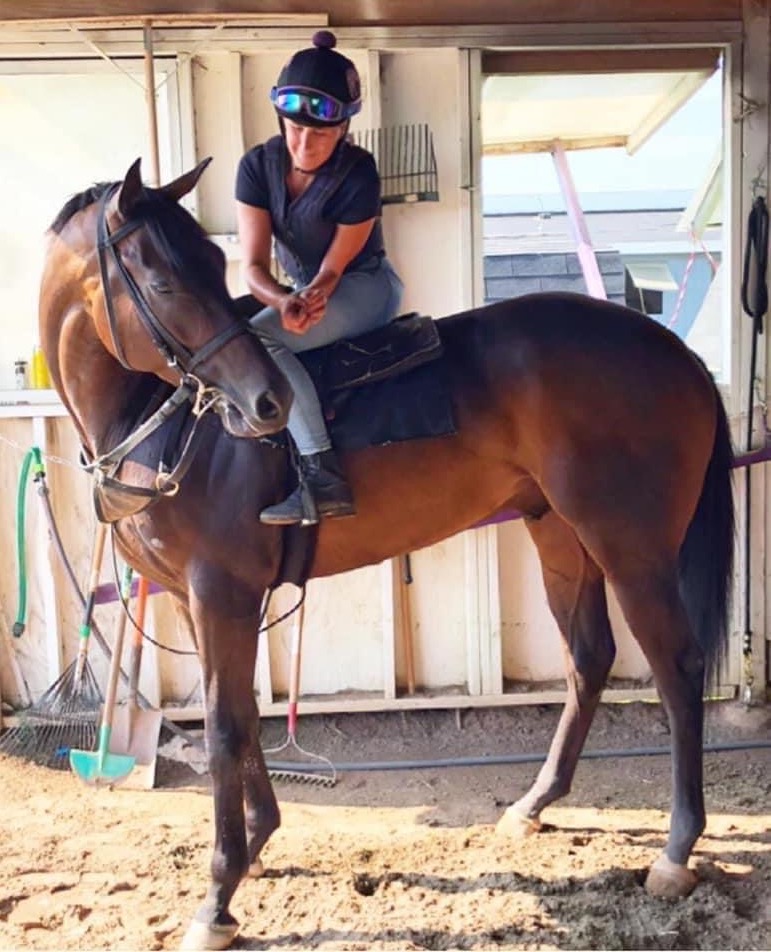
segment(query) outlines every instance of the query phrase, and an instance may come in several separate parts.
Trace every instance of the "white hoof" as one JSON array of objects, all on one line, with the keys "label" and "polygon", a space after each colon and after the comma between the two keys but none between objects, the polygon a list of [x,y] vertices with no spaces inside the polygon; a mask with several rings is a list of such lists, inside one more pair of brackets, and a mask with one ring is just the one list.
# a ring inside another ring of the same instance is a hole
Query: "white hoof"
[{"label": "white hoof", "polygon": [[648,874],[645,885],[647,891],[653,896],[670,899],[681,898],[688,896],[696,886],[698,881],[697,875],[685,865],[673,863],[663,852],[653,864]]},{"label": "white hoof", "polygon": [[538,818],[529,818],[517,810],[514,806],[509,806],[496,825],[496,834],[503,835],[515,839],[523,839],[541,831],[542,825]]},{"label": "white hoof", "polygon": [[239,927],[237,923],[229,925],[211,925],[194,920],[189,927],[180,946],[181,952],[214,952],[228,948],[238,931]]},{"label": "white hoof", "polygon": [[264,866],[260,858],[258,857],[250,864],[247,874],[251,878],[259,878],[263,876],[265,871]]}]

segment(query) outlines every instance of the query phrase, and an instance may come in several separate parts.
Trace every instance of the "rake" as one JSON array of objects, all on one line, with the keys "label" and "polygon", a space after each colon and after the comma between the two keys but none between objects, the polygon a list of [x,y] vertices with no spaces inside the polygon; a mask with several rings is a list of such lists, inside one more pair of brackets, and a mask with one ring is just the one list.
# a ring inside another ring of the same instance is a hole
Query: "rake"
[{"label": "rake", "polygon": [[[106,536],[106,526],[98,523],[91,560],[88,594],[81,623],[78,656],[36,702],[19,713],[17,725],[6,732],[0,739],[0,753],[25,759],[44,766],[65,770],[69,768],[69,750],[78,747],[91,748],[95,742],[103,697],[88,660],[88,649],[95,599]],[[45,480],[39,472],[35,478]],[[48,493],[43,483],[42,493]]]},{"label": "rake", "polygon": [[[336,782],[336,770],[330,759],[306,750],[297,741],[298,707],[304,602],[297,609],[293,629],[290,660],[290,676],[287,721],[287,736],[281,745],[263,749],[269,776],[272,780],[278,781],[313,784],[332,788]],[[284,755],[278,760],[270,760],[277,755]]]}]

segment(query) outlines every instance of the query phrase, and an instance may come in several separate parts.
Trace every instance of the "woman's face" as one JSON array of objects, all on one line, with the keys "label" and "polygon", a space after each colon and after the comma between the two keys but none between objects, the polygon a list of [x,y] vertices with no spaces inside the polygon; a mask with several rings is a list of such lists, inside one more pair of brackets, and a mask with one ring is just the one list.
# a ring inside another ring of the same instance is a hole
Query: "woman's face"
[{"label": "woman's face", "polygon": [[286,143],[294,168],[307,172],[313,172],[323,165],[330,157],[339,142],[345,134],[346,124],[320,128],[301,125],[285,118],[284,122]]}]

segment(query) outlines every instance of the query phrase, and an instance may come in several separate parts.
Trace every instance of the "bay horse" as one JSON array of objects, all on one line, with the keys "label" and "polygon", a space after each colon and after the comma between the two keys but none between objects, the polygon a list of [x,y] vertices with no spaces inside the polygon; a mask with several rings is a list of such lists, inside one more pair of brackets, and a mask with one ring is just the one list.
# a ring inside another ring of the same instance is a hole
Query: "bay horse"
[{"label": "bay horse", "polygon": [[[706,822],[702,777],[703,696],[705,680],[725,649],[734,538],[730,432],[720,395],[704,365],[674,334],[640,313],[586,296],[544,293],[513,299],[438,320],[457,425],[456,434],[358,450],[343,456],[358,508],[355,518],[321,521],[310,577],[329,576],[431,545],[509,508],[521,512],[539,554],[548,601],[562,636],[568,695],[548,756],[530,790],[503,813],[499,827],[515,835],[537,830],[542,809],[567,793],[615,654],[604,585],[609,582],[651,669],[671,726],[673,801],[668,841],[647,876],[647,888],[656,895],[685,896],[697,882],[687,860]],[[209,889],[186,934],[184,948],[225,949],[238,930],[229,906],[241,878],[261,871],[260,854],[281,819],[258,739],[259,716],[253,688],[261,602],[279,574],[285,537],[280,528],[260,524],[257,513],[282,497],[288,472],[287,455],[264,437],[284,429],[291,398],[287,383],[238,314],[225,284],[224,257],[178,200],[194,187],[207,162],[158,190],[143,185],[138,161],[120,182],[95,186],[67,202],[50,229],[40,296],[40,333],[53,382],[70,414],[99,488],[133,485],[154,504],[110,515],[121,554],[134,568],[172,593],[189,613],[200,659],[206,712],[205,737],[213,791],[215,830]],[[177,406],[194,403],[196,443],[181,466],[158,471]]]}]

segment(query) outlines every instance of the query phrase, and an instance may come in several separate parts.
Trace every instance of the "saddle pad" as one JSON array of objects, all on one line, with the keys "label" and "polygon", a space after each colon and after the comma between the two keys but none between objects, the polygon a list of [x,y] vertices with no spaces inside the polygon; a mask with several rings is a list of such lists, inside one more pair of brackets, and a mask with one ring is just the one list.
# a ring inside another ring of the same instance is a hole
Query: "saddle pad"
[{"label": "saddle pad", "polygon": [[[446,371],[441,360],[442,346],[436,325],[432,318],[410,312],[371,332],[297,354],[308,372],[318,392],[329,426],[333,444],[338,450],[357,449],[409,439],[448,435],[456,432]],[[235,301],[238,313],[248,319],[260,310],[261,304],[250,295],[245,295]]]},{"label": "saddle pad", "polygon": [[448,375],[443,360],[434,360],[405,373],[369,384],[338,391],[332,395],[325,408],[333,446],[341,450],[354,450],[406,440],[450,435],[456,432]]}]

